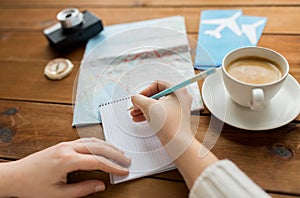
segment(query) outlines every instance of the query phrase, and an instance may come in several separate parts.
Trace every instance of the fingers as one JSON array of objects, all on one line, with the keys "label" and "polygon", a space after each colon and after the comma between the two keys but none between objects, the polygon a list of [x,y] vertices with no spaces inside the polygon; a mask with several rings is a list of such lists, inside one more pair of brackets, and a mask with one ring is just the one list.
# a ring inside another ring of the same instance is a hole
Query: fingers
[{"label": "fingers", "polygon": [[133,110],[130,112],[131,116],[138,116],[143,114],[143,112],[139,110],[134,110],[136,109]]},{"label": "fingers", "polygon": [[61,187],[60,192],[64,197],[83,197],[93,193],[94,193],[106,190],[105,189],[105,185],[102,181],[96,180],[89,180],[81,182],[70,184],[66,184]]},{"label": "fingers", "polygon": [[76,151],[83,154],[88,154],[99,155],[117,162],[121,164],[126,166],[130,165],[131,161],[130,158],[129,158],[125,156],[123,151],[121,151],[112,145],[104,141],[98,140],[99,141],[95,140],[97,141],[79,143],[74,147],[75,151]]},{"label": "fingers", "polygon": [[144,116],[143,112],[140,110],[135,110],[135,109],[130,112],[130,113],[132,117],[132,119],[134,122],[138,122],[145,121],[146,119]]},{"label": "fingers", "polygon": [[125,153],[113,145],[103,140],[93,137],[90,138],[81,138],[74,141],[72,142],[83,143],[91,143],[93,142],[99,144],[104,144],[110,147],[123,153]]},{"label": "fingers", "polygon": [[94,138],[83,138],[69,143],[76,153],[74,160],[71,166],[72,171],[81,170],[100,170],[118,175],[125,175],[129,173],[128,169],[125,168],[117,164],[122,164],[127,166],[131,164],[131,160],[123,154],[125,153],[121,151],[114,146],[104,141]]},{"label": "fingers", "polygon": [[117,175],[126,175],[129,173],[128,169],[121,166],[117,164],[102,156],[95,155],[79,154],[78,153],[76,160],[73,164],[73,170],[101,170],[105,172],[111,173]]},{"label": "fingers", "polygon": [[[150,121],[149,112],[148,114],[150,106],[156,102],[158,102],[155,100],[142,95],[138,94],[139,95],[133,95],[131,99],[134,106],[134,107],[138,109],[138,110],[134,110],[130,113],[136,116],[134,117],[138,117],[143,114],[143,116],[147,119],[148,123]],[[139,113],[139,110],[140,110],[142,114]]]},{"label": "fingers", "polygon": [[150,86],[143,90],[140,94],[147,96],[148,96],[148,97],[160,92],[165,89],[171,86],[169,85],[171,84],[166,83],[168,82],[159,81],[155,81],[155,82],[150,85]]},{"label": "fingers", "polygon": [[[169,87],[170,86],[168,83],[160,81],[155,81],[155,82],[141,92],[140,95],[138,95],[132,96],[132,101],[134,108],[130,113],[134,122],[139,122],[147,120],[149,123],[151,120],[149,114],[149,110],[150,106],[156,102],[158,102],[157,101],[148,97],[151,96]],[[144,96],[149,96],[147,97]]]},{"label": "fingers", "polygon": [[146,120],[146,118],[142,115],[138,115],[140,116],[136,116],[132,117],[132,120],[135,122],[141,122]]}]

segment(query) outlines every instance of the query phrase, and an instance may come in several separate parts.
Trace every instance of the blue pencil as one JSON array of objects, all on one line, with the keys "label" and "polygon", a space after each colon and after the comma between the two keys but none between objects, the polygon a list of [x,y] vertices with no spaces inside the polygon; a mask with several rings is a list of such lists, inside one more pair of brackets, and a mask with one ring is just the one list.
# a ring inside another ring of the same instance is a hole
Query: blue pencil
[{"label": "blue pencil", "polygon": [[[158,99],[162,97],[170,94],[178,90],[179,89],[189,85],[197,81],[201,80],[205,78],[209,75],[215,73],[216,69],[217,68],[213,68],[206,70],[202,72],[201,72],[193,77],[177,84],[158,93],[149,98]],[[133,107],[130,107],[128,110],[128,111],[133,109]]]}]

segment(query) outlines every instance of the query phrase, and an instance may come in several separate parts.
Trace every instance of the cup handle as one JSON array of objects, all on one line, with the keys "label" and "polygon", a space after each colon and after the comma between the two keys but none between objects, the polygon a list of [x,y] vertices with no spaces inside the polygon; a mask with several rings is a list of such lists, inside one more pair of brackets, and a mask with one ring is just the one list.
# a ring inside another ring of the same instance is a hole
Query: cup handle
[{"label": "cup handle", "polygon": [[251,110],[256,111],[262,111],[264,108],[264,93],[263,89],[259,88],[254,88],[256,89],[252,89],[252,99],[250,103],[250,106]]}]

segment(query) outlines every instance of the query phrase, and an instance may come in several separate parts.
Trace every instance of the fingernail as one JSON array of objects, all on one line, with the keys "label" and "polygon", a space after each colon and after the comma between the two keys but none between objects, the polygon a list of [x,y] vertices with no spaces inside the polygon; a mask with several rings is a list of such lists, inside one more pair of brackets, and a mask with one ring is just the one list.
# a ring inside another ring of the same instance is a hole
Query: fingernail
[{"label": "fingernail", "polygon": [[105,190],[105,186],[103,185],[97,185],[95,188],[95,192],[105,191],[103,190]]},{"label": "fingernail", "polygon": [[122,154],[126,154],[125,153],[124,151],[119,149],[119,150]]},{"label": "fingernail", "polygon": [[127,168],[121,167],[120,169],[125,172],[129,172],[129,169]]},{"label": "fingernail", "polygon": [[127,164],[128,165],[132,164],[131,163],[131,158],[127,157],[126,156]]},{"label": "fingernail", "polygon": [[125,171],[129,171],[128,168],[122,167],[121,166],[121,170]]}]

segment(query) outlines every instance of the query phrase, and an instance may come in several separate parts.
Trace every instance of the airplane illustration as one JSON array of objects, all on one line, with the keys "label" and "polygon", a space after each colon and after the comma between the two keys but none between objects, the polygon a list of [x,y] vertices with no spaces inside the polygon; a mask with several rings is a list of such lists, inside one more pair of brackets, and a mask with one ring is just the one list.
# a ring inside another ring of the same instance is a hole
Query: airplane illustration
[{"label": "airplane illustration", "polygon": [[263,24],[264,24],[264,20],[261,20],[252,24],[243,24],[242,27],[242,31],[247,37],[251,43],[252,44],[256,44],[257,42],[257,37],[256,28]]},{"label": "airplane illustration", "polygon": [[215,38],[219,39],[222,37],[221,32],[223,29],[228,28],[237,35],[239,36],[242,35],[242,32],[239,27],[237,23],[236,24],[236,20],[241,14],[241,12],[238,12],[228,18],[222,18],[214,19],[204,20],[200,23],[205,24],[214,24],[219,25],[216,29],[212,30],[207,30],[203,33],[212,36],[216,37]]}]

